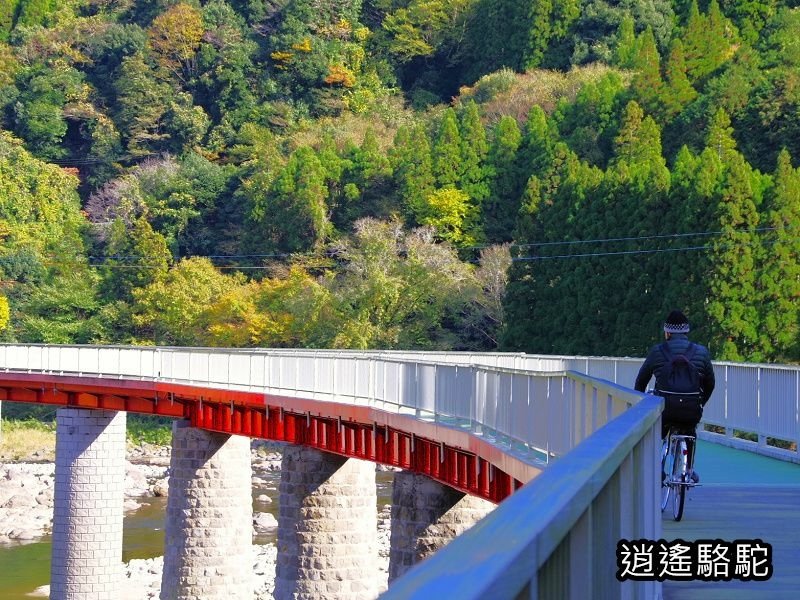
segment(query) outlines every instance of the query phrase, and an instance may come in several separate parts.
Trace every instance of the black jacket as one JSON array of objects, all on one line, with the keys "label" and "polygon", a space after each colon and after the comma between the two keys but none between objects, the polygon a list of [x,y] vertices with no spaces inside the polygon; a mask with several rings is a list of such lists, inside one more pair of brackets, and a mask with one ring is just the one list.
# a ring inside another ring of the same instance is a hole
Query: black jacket
[{"label": "black jacket", "polygon": [[[704,405],[710,397],[715,387],[715,377],[708,349],[700,344],[695,344],[696,350],[691,360],[692,364],[698,369],[701,385],[701,401]],[[658,344],[652,347],[636,378],[635,387],[637,391],[645,391],[652,376],[656,379],[656,389],[664,386],[659,386],[659,378],[666,360]],[[676,355],[685,353],[689,346],[690,342],[687,336],[683,334],[672,334],[667,342],[671,354]]]}]

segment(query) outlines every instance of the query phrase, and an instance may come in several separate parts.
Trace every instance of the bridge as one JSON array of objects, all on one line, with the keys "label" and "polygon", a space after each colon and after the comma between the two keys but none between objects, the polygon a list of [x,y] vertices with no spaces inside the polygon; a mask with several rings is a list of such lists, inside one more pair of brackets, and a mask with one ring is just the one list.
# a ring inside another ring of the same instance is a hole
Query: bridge
[{"label": "bridge", "polygon": [[[710,588],[706,582],[617,581],[615,553],[618,540],[655,540],[685,536],[683,528],[664,524],[656,502],[661,399],[629,390],[640,363],[637,359],[489,354],[0,345],[0,400],[58,405],[56,485],[51,582],[52,598],[114,598],[121,572],[122,486],[124,475],[124,416],[129,411],[175,418],[162,598],[252,597],[252,581],[240,559],[250,545],[249,437],[288,441],[282,471],[275,597],[371,598],[377,594],[369,574],[375,534],[374,461],[399,467],[394,488],[388,598],[432,597],[473,598],[655,598]],[[699,470],[707,449],[730,445],[760,460],[780,459],[790,471],[797,462],[800,368],[715,362],[719,385],[706,410]],[[750,502],[790,501],[792,488],[748,485],[738,491],[695,488],[685,520],[700,514],[705,497],[713,508],[747,490]],[[775,548],[776,592],[793,589],[799,574],[778,577],[778,565],[792,564]],[[710,518],[691,529],[697,539],[741,530],[710,528]],[[767,591],[770,582],[742,582],[750,593]],[[733,520],[754,521],[732,507]],[[770,534],[786,536],[787,527],[778,524]]]}]

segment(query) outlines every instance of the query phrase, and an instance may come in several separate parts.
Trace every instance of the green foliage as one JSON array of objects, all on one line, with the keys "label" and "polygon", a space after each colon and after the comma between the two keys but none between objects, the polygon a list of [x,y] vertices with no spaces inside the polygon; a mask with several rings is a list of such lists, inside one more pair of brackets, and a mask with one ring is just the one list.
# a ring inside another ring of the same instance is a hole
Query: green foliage
[{"label": "green foliage", "polygon": [[697,95],[688,78],[682,41],[675,39],[671,46],[668,60],[665,68],[666,82],[666,89],[661,100],[662,109],[664,117],[668,120],[681,113],[684,108],[694,100]]},{"label": "green foliage", "polygon": [[8,38],[15,25],[18,9],[21,0],[0,0],[0,42],[7,41]]},{"label": "green foliage", "polygon": [[425,199],[434,190],[435,181],[428,137],[421,125],[412,128],[404,127],[399,127],[390,156],[396,184],[403,200],[404,211],[410,219],[419,211],[419,207],[423,206]]},{"label": "green foliage", "polygon": [[[570,60],[573,65],[601,60],[607,62],[624,59],[627,51],[624,44],[630,44],[631,26],[625,21],[632,20],[633,33],[639,33],[650,29],[659,48],[666,48],[673,33],[674,14],[672,1],[662,0],[647,3],[630,0],[619,2],[608,2],[604,0],[589,0],[581,6],[580,15],[571,28],[572,38],[572,55]],[[624,61],[618,64],[626,66]]]},{"label": "green foliage", "polygon": [[154,19],[148,30],[149,46],[154,52],[157,64],[166,71],[181,81],[185,81],[196,74],[196,54],[201,42],[204,32],[202,14],[199,9],[186,3],[180,2],[170,7]]},{"label": "green foliage", "polygon": [[126,434],[127,442],[134,445],[149,444],[163,446],[170,446],[172,442],[172,420],[168,418],[143,415],[129,414],[127,418],[127,429]]},{"label": "green foliage", "polygon": [[800,12],[796,9],[782,9],[763,31],[758,57],[764,64],[757,64],[755,58],[749,61],[750,73],[756,72],[742,82],[740,78],[736,83],[746,95],[740,105],[733,107],[739,109],[739,129],[749,134],[740,136],[740,146],[754,164],[763,169],[771,168],[775,163],[779,150],[784,147],[794,156],[800,156],[799,130],[796,116],[800,103],[797,81],[797,71],[800,60],[797,41],[800,37]]},{"label": "green foliage", "polygon": [[201,335],[200,318],[209,305],[238,282],[238,278],[225,276],[216,269],[208,259],[191,258],[182,260],[169,271],[159,271],[155,279],[146,286],[135,289],[133,293],[133,322],[139,329],[139,333],[146,340],[163,345],[192,345]]},{"label": "green foliage", "polygon": [[466,104],[460,120],[461,142],[461,169],[460,188],[464,190],[477,206],[487,197],[489,193],[485,163],[488,152],[488,143],[485,129],[480,116],[478,105],[473,100]]},{"label": "green foliage", "polygon": [[730,18],[738,29],[743,39],[750,44],[754,43],[770,18],[774,16],[780,6],[778,0],[721,0],[720,5],[724,14]]},{"label": "green foliage", "polygon": [[258,44],[246,35],[247,30],[242,18],[233,10],[229,4],[221,0],[215,0],[203,6],[203,21],[207,30],[215,32],[212,40],[201,42],[197,55],[197,70],[196,99],[217,122],[224,116],[233,117],[237,121],[241,119],[241,115],[250,111],[257,98],[251,82],[256,68],[254,62],[258,48]]},{"label": "green foliage", "polygon": [[389,159],[381,149],[374,131],[370,128],[365,132],[364,139],[360,147],[351,146],[344,159],[339,158],[334,149],[327,147],[324,154],[320,151],[320,160],[325,156],[325,167],[328,174],[328,187],[335,194],[337,185],[343,182],[343,190],[334,221],[337,227],[343,231],[349,230],[354,222],[363,217],[370,216],[385,219],[394,209],[392,193],[392,168]]},{"label": "green foliage", "polygon": [[16,7],[16,26],[24,26],[47,25],[49,17],[55,13],[58,6],[57,0],[19,0]]},{"label": "green foliage", "polygon": [[458,127],[456,113],[452,108],[448,108],[443,115],[432,150],[433,162],[433,173],[438,187],[454,186],[460,182],[462,166],[462,141]]},{"label": "green foliage", "polygon": [[83,250],[79,236],[83,221],[79,211],[79,198],[76,191],[77,179],[58,167],[42,162],[23,149],[21,142],[7,133],[0,131],[0,236],[5,241],[0,249],[0,255],[14,254],[16,250],[27,248],[40,257],[46,253],[60,251],[65,258],[74,257]]},{"label": "green foliage", "polygon": [[702,82],[719,68],[730,57],[733,45],[737,38],[736,31],[732,24],[722,14],[716,0],[711,0],[706,14],[699,13],[696,0],[692,0],[687,23],[682,37],[685,53],[685,62],[688,76],[691,82]]},{"label": "green foliage", "polygon": [[26,341],[66,343],[93,339],[97,325],[91,320],[98,307],[96,295],[96,276],[86,268],[82,239],[83,219],[79,212],[79,199],[76,192],[77,180],[57,167],[46,164],[34,158],[10,135],[0,132],[0,238],[4,239],[0,251],[0,277],[12,284],[7,290],[10,309],[12,334]]},{"label": "green foliage", "polygon": [[758,225],[755,192],[751,180],[750,168],[739,154],[734,154],[728,158],[725,174],[720,192],[715,216],[723,234],[712,243],[712,257],[717,275],[710,284],[711,299],[708,306],[708,313],[712,322],[712,335],[720,358],[732,360],[760,359],[756,344],[759,326],[755,274],[754,268],[759,258],[759,251],[754,230]]},{"label": "green foliage", "polygon": [[79,71],[68,66],[58,65],[53,68],[38,66],[19,72],[20,85],[24,90],[18,97],[14,107],[15,132],[27,142],[27,146],[37,155],[49,158],[59,158],[66,154],[61,144],[67,130],[67,123],[64,113],[65,107],[69,101],[80,97],[83,77]]},{"label": "green foliage", "polygon": [[[596,81],[591,81],[581,87],[573,102],[562,101],[554,114],[554,121],[558,127],[558,133],[580,157],[595,165],[604,165],[612,154],[613,139],[619,124],[619,106],[626,95],[627,88],[621,76],[615,72],[611,72]],[[538,107],[534,107],[528,122],[529,137],[533,138],[525,143],[529,146],[551,147],[553,134],[548,131],[549,124],[545,120],[545,115]],[[535,158],[533,173],[542,173],[541,158]],[[537,123],[533,125],[534,113]]]},{"label": "green foliage", "polygon": [[97,291],[98,281],[97,274],[78,264],[69,272],[59,273],[34,286],[27,286],[28,292],[19,301],[17,305],[19,316],[16,328],[16,336],[21,342],[59,344],[92,343],[103,336],[102,323],[97,316],[101,306]]},{"label": "green foliage", "polygon": [[153,230],[148,220],[143,216],[137,218],[129,225],[119,217],[112,222],[106,245],[107,259],[103,268],[104,274],[104,294],[111,299],[128,300],[132,298],[134,291],[155,282],[160,275],[166,272],[172,258],[163,236]]},{"label": "green foliage", "polygon": [[357,223],[352,242],[344,248],[343,257],[348,261],[348,269],[330,283],[339,320],[335,328],[335,336],[330,343],[333,347],[352,348],[407,348],[430,349],[458,347],[456,335],[446,327],[446,322],[470,307],[478,292],[470,265],[460,261],[451,246],[435,243],[429,230],[418,230],[406,233],[395,223],[366,219]]},{"label": "green foliage", "polygon": [[652,30],[648,28],[644,33],[637,37],[632,64],[632,66],[637,72],[631,82],[631,88],[644,109],[651,115],[655,115],[660,112],[662,99],[665,95],[664,84],[660,71],[660,58]]},{"label": "green foliage", "polygon": [[157,80],[155,71],[149,66],[141,52],[123,59],[120,68],[120,73],[114,84],[114,91],[117,99],[114,118],[119,130],[123,132],[128,152],[134,155],[147,155],[160,148],[167,135],[163,130],[163,122],[169,106],[168,102],[171,95],[170,86]]},{"label": "green foliage", "polygon": [[281,12],[276,32],[269,37],[269,54],[273,68],[273,75],[280,86],[299,100],[308,104],[316,114],[337,114],[343,107],[343,98],[346,92],[355,87],[363,74],[367,56],[364,46],[370,33],[359,24],[361,0],[347,0],[320,4],[311,0],[296,0],[285,6]]},{"label": "green foliage", "polygon": [[491,242],[504,242],[509,241],[519,207],[524,181],[516,162],[517,152],[523,139],[516,121],[510,117],[503,117],[496,126],[489,153],[488,161],[493,175],[490,186],[490,196],[484,204],[484,229],[487,239]]},{"label": "green foliage", "polygon": [[301,147],[294,152],[283,169],[277,176],[269,190],[258,190],[256,195],[251,198],[252,206],[250,218],[260,234],[264,236],[263,247],[267,249],[293,252],[318,248],[327,238],[330,228],[328,217],[326,200],[327,196],[326,173],[315,151],[308,147]]},{"label": "green foliage", "polygon": [[[68,2],[8,0],[0,3],[0,128],[17,136],[0,133],[0,273],[9,310],[2,339],[233,345],[492,348],[501,338],[505,348],[564,353],[641,354],[653,340],[664,311],[684,307],[698,336],[720,357],[757,360],[798,360],[794,223],[797,219],[798,95],[800,12],[770,0],[638,1],[362,0]],[[478,268],[457,259],[476,258],[469,245],[508,242],[485,253]]]},{"label": "green foliage", "polygon": [[800,307],[796,300],[800,295],[800,237],[796,234],[800,225],[800,172],[792,167],[790,154],[784,149],[779,155],[772,188],[768,196],[766,216],[763,222],[766,228],[762,241],[764,245],[763,262],[759,271],[757,283],[758,287],[761,326],[759,330],[760,348],[763,357],[778,357],[782,360],[793,361],[800,359]]},{"label": "green foliage", "polygon": [[474,215],[470,214],[471,205],[469,195],[462,191],[452,187],[445,187],[434,192],[427,198],[416,218],[419,223],[433,227],[440,238],[448,241],[457,246],[467,246],[475,243],[475,239],[465,232],[465,224],[476,221]]}]

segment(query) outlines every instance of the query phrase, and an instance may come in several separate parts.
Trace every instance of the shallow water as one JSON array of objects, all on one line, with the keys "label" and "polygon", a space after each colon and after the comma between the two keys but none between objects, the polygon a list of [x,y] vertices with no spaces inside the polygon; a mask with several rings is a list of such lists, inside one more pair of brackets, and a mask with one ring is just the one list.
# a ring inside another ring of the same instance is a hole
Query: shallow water
[{"label": "shallow water", "polygon": [[[0,600],[31,600],[29,595],[36,587],[49,584],[51,543],[50,536],[34,543],[0,546]],[[125,516],[123,536],[123,560],[127,562],[133,559],[145,559],[163,555],[164,531],[164,515],[166,507],[166,498],[143,498],[140,509]],[[280,472],[268,472],[257,475],[266,482],[264,487],[253,488],[254,512],[270,512],[278,519],[278,487],[280,479]],[[392,472],[377,472],[378,507],[391,503]],[[274,530],[269,533],[254,536],[254,543],[261,544],[274,543],[278,532]],[[263,493],[272,499],[272,503],[260,502],[255,499]]]}]

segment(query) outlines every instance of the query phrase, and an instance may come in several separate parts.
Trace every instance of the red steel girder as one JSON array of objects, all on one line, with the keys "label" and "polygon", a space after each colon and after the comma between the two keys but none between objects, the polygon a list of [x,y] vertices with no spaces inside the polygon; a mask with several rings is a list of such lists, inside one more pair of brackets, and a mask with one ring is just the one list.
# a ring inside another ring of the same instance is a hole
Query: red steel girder
[{"label": "red steel girder", "polygon": [[[0,400],[133,412],[189,419],[193,426],[207,430],[306,445],[325,451],[413,470],[459,490],[495,502],[501,501],[523,485],[523,481],[510,475],[482,454],[489,454],[501,464],[504,457],[498,449],[479,444],[474,448],[468,447],[472,440],[451,430],[385,414],[368,407],[266,395],[261,393],[208,388],[159,381],[17,373],[0,373]],[[431,435],[419,435],[428,430]]]}]

